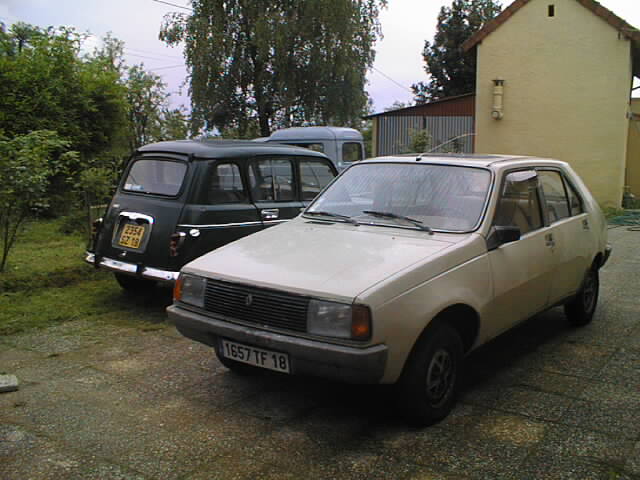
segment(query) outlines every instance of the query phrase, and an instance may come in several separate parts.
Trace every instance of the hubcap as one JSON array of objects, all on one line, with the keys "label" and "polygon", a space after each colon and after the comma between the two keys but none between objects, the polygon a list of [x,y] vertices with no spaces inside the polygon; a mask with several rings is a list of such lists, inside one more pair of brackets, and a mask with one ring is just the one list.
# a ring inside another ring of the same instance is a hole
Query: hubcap
[{"label": "hubcap", "polygon": [[455,377],[455,370],[452,357],[448,351],[444,349],[440,349],[435,352],[427,369],[426,384],[427,395],[432,406],[436,408],[440,406],[446,401],[454,383]]},{"label": "hubcap", "polygon": [[596,299],[597,291],[597,285],[594,274],[590,273],[587,278],[584,285],[583,290],[583,304],[585,312],[590,312],[594,308]]}]

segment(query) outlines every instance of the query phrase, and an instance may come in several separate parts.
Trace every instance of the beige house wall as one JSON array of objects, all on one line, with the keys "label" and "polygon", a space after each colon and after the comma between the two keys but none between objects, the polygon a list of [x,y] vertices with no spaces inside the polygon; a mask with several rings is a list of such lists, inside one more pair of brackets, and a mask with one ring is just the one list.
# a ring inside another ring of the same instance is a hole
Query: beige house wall
[{"label": "beige house wall", "polygon": [[[531,0],[478,45],[477,95],[476,100],[476,152],[481,153],[496,153],[530,155],[555,158],[569,162],[582,177],[599,202],[604,205],[620,205],[623,191],[629,122],[628,117],[632,70],[630,42],[602,19],[573,0],[554,0],[555,17],[548,17],[549,0]],[[495,121],[491,115],[493,103],[493,80],[497,78],[504,79],[504,118]]]},{"label": "beige house wall", "polygon": [[630,191],[638,198],[640,198],[640,98],[634,98],[632,101],[632,112],[638,116],[630,120],[628,142],[627,157],[626,185],[630,186]]}]

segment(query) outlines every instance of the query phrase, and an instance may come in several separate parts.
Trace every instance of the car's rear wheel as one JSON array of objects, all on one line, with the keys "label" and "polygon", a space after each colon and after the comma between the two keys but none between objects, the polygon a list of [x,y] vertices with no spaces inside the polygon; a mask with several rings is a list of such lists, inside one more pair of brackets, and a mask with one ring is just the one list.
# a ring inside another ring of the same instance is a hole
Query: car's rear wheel
[{"label": "car's rear wheel", "polygon": [[398,385],[399,395],[399,401],[409,421],[414,424],[422,426],[430,425],[446,417],[454,406],[459,380],[461,363],[463,356],[463,345],[459,335],[455,330],[447,325],[442,324],[435,327],[426,333],[418,342],[408,360]]},{"label": "car's rear wheel", "polygon": [[576,326],[582,326],[591,322],[596,309],[599,292],[599,275],[597,269],[591,268],[586,275],[582,286],[580,290],[572,300],[565,304],[564,309],[569,323]]},{"label": "car's rear wheel", "polygon": [[114,273],[115,277],[119,285],[126,291],[131,293],[140,294],[144,294],[149,293],[153,291],[157,285],[157,282],[148,279],[140,278],[119,273]]}]

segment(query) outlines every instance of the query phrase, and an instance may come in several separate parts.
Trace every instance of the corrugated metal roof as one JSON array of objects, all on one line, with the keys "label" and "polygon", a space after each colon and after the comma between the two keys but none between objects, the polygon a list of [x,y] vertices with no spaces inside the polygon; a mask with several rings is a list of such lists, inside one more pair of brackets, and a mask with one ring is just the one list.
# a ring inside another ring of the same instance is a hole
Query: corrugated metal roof
[{"label": "corrugated metal roof", "polygon": [[364,118],[368,119],[377,117],[414,116],[473,116],[475,113],[475,93],[470,93],[462,95],[444,98],[422,104],[370,115]]}]

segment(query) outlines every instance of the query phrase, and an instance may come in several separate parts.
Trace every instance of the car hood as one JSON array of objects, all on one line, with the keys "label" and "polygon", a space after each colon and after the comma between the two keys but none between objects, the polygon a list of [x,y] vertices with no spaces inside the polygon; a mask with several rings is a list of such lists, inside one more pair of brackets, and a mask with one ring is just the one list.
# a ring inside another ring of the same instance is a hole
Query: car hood
[{"label": "car hood", "polygon": [[299,217],[294,220],[249,236],[213,251],[187,264],[181,271],[213,278],[281,290],[328,299],[351,302],[358,294],[404,269],[435,255],[463,239],[467,235],[430,235],[426,232],[393,228],[310,221]]}]

